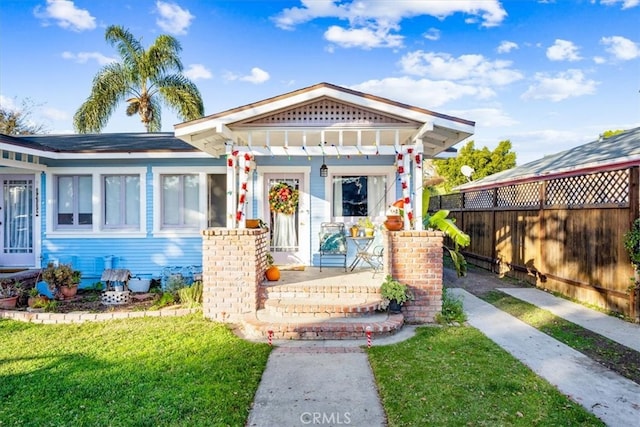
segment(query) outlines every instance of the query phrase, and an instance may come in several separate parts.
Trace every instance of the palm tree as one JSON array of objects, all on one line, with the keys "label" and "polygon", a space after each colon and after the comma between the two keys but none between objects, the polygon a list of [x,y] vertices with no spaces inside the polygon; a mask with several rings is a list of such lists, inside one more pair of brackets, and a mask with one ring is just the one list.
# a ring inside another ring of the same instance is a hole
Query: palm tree
[{"label": "palm tree", "polygon": [[94,78],[91,93],[74,115],[74,127],[77,133],[98,133],[104,128],[117,105],[124,100],[128,103],[126,113],[129,117],[137,113],[148,132],[156,132],[161,130],[161,102],[176,111],[184,121],[200,118],[205,114],[200,92],[194,84],[182,74],[183,66],[178,55],[181,49],[180,43],[173,37],[168,35],[159,35],[148,50],[144,49],[139,40],[135,39],[131,33],[119,26],[109,26],[106,31],[105,38],[111,45],[116,47],[122,60],[103,67]]}]

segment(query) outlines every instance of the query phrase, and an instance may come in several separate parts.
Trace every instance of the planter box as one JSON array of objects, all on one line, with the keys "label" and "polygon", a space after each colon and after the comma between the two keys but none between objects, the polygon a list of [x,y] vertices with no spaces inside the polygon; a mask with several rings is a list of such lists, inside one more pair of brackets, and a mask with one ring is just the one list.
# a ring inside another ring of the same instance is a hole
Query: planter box
[{"label": "planter box", "polygon": [[12,309],[16,308],[18,297],[19,296],[15,296],[15,297],[4,298],[0,298],[0,309]]},{"label": "planter box", "polygon": [[149,291],[151,279],[135,278],[131,278],[127,284],[128,288],[131,292],[144,293]]}]

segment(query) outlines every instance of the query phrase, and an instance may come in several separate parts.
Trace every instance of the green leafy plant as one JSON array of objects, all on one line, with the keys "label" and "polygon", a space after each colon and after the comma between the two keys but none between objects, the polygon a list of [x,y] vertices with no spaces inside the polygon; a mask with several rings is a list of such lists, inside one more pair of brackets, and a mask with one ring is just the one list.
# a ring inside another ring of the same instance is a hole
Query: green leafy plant
[{"label": "green leafy plant", "polygon": [[630,259],[636,271],[640,272],[640,217],[633,222],[631,230],[625,233],[624,238],[624,246],[628,253]]},{"label": "green leafy plant", "polygon": [[175,302],[175,297],[172,293],[166,292],[164,292],[159,299],[150,308],[156,310],[166,306],[173,305]]},{"label": "green leafy plant", "polygon": [[178,297],[181,304],[188,308],[192,308],[201,306],[202,304],[203,285],[201,281],[195,281],[192,285],[185,287],[181,288],[178,292]]},{"label": "green leafy plant", "polygon": [[364,218],[360,218],[358,221],[358,226],[359,228],[368,229],[374,229],[375,225],[371,219],[372,218],[366,217]]},{"label": "green leafy plant", "polygon": [[57,292],[62,287],[71,287],[76,286],[79,282],[81,275],[79,271],[74,270],[71,264],[63,264],[55,265],[54,263],[50,262],[42,272],[42,278],[47,284],[50,291]]},{"label": "green leafy plant", "polygon": [[176,295],[179,291],[181,289],[187,286],[183,276],[180,274],[173,274],[168,278],[167,283],[165,289],[166,292]]},{"label": "green leafy plant", "polygon": [[4,282],[0,282],[0,298],[9,298],[19,296],[21,296],[24,290],[20,281],[11,280]]},{"label": "green leafy plant", "polygon": [[463,309],[463,303],[461,298],[457,296],[451,295],[447,288],[443,288],[442,293],[442,308],[440,313],[437,313],[435,319],[437,323],[444,324],[449,324],[455,322],[462,323],[466,321],[467,317]]},{"label": "green leafy plant", "polygon": [[410,291],[407,285],[402,283],[395,279],[391,275],[387,275],[381,286],[380,291],[383,303],[381,305],[381,309],[386,309],[391,301],[395,300],[398,304],[402,304],[413,299],[413,295]]}]

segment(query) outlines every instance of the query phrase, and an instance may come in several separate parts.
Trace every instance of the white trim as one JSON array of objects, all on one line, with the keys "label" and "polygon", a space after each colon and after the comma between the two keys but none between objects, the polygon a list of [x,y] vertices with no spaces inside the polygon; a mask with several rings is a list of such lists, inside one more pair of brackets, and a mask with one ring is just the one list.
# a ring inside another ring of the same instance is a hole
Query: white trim
[{"label": "white trim", "polygon": [[[146,178],[147,168],[139,166],[133,167],[117,166],[119,167],[95,167],[90,169],[73,167],[49,168],[46,172],[46,192],[47,196],[46,205],[46,237],[51,238],[128,238],[145,237],[147,225],[146,220],[147,203],[146,198]],[[103,175],[139,175],[140,179],[140,225],[138,230],[126,230],[102,229],[102,216],[103,197],[101,179]],[[88,175],[92,177],[92,229],[64,230],[55,230],[55,177],[60,175]]]},{"label": "white trim", "polygon": [[[201,230],[207,229],[207,212],[208,208],[207,197],[207,175],[212,174],[227,174],[226,166],[218,166],[204,167],[200,166],[182,167],[178,166],[172,167],[151,167],[153,190],[153,228],[152,233],[154,237],[201,237]],[[194,229],[162,229],[161,189],[160,176],[165,174],[181,174],[190,175],[194,174],[199,176],[199,226]]]}]

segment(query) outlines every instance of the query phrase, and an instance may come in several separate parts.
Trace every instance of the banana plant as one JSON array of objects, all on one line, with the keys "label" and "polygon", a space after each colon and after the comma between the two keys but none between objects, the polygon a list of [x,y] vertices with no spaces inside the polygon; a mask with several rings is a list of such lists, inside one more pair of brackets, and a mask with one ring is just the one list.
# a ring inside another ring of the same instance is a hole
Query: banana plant
[{"label": "banana plant", "polygon": [[450,210],[440,210],[430,215],[428,210],[430,195],[429,188],[423,189],[423,227],[426,229],[433,229],[441,231],[455,243],[453,248],[444,245],[444,247],[449,253],[457,273],[458,277],[465,276],[467,271],[467,262],[460,250],[470,244],[470,236],[457,227],[454,219],[448,218]]}]

